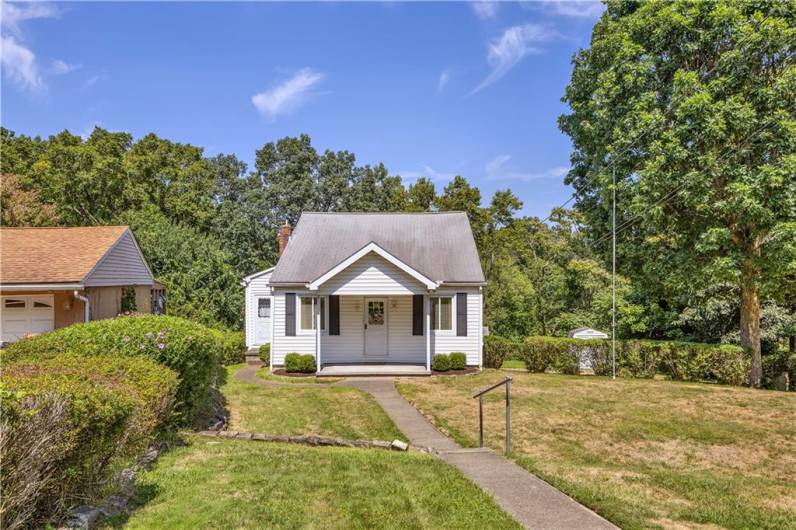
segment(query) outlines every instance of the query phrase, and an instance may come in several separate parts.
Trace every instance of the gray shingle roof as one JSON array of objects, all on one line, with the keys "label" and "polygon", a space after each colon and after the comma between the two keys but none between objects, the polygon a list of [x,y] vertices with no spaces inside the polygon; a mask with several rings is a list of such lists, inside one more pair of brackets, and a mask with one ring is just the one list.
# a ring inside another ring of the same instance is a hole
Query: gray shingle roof
[{"label": "gray shingle roof", "polygon": [[481,283],[485,281],[471,229],[466,214],[462,212],[428,213],[323,213],[305,212],[300,217],[287,248],[277,264],[271,278],[271,283],[307,283],[316,279],[372,241],[391,254],[432,280],[439,282]]}]

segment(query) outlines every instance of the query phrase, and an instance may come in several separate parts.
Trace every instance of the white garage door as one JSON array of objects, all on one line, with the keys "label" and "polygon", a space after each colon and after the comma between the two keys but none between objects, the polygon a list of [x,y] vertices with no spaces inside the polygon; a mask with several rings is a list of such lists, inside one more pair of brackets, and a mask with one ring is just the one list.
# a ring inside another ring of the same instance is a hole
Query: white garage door
[{"label": "white garage door", "polygon": [[30,295],[28,296],[6,296],[2,297],[0,324],[0,335],[3,343],[14,342],[30,334],[37,334],[52,331],[54,327],[54,306],[53,295]]}]

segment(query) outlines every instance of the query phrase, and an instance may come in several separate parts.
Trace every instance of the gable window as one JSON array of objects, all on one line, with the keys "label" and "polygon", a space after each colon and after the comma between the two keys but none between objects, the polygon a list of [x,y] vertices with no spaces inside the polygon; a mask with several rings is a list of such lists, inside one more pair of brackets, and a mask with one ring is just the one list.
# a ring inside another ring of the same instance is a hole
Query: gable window
[{"label": "gable window", "polygon": [[326,329],[326,297],[318,297],[302,296],[300,299],[300,329],[304,331],[313,331],[316,329],[315,322],[315,317],[316,311],[320,311],[320,319],[321,331]]},{"label": "gable window", "polygon": [[436,331],[452,331],[453,313],[453,298],[449,296],[444,297],[431,297],[431,313],[432,329]]}]

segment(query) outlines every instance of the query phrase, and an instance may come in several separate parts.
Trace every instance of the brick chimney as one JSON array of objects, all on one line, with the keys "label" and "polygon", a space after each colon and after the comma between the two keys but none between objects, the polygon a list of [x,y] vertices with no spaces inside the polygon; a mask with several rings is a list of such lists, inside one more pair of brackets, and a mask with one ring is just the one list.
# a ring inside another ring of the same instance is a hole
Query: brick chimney
[{"label": "brick chimney", "polygon": [[289,242],[292,232],[292,228],[290,224],[286,220],[284,224],[280,226],[278,234],[279,256],[281,257],[285,250]]}]

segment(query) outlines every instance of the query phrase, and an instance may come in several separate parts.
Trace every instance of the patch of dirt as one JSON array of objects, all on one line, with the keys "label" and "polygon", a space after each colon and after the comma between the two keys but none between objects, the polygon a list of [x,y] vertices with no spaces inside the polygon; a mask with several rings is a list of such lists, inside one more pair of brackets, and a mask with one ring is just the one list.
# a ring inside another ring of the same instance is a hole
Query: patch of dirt
[{"label": "patch of dirt", "polygon": [[432,375],[447,376],[466,375],[479,373],[479,368],[475,367],[468,367],[462,370],[456,370],[440,371],[432,370]]}]

